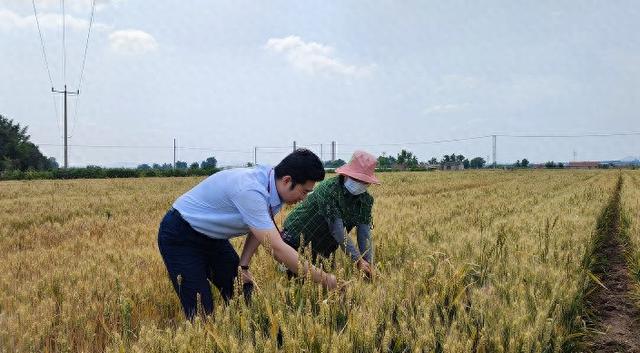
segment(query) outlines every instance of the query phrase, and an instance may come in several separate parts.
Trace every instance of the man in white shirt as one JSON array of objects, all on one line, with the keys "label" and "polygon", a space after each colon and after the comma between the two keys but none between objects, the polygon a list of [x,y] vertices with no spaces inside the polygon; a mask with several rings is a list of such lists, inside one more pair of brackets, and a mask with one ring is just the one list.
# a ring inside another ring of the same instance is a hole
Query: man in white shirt
[{"label": "man in white shirt", "polygon": [[[324,179],[324,168],[319,158],[309,150],[299,149],[287,156],[274,168],[263,166],[225,170],[212,175],[178,198],[162,220],[159,230],[158,245],[175,290],[179,297],[186,316],[190,319],[197,315],[198,299],[206,315],[214,309],[209,281],[219,289],[223,299],[228,300],[233,294],[233,286],[239,264],[242,269],[243,281],[248,282],[252,279],[248,267],[252,256],[260,244],[266,247],[277,261],[284,263],[294,273],[309,273],[313,280],[331,289],[337,286],[335,275],[328,274],[306,262],[298,268],[298,255],[296,250],[285,244],[272,217],[281,209],[283,203],[293,204],[305,198],[317,182]],[[240,258],[229,241],[230,237],[248,235]]]}]

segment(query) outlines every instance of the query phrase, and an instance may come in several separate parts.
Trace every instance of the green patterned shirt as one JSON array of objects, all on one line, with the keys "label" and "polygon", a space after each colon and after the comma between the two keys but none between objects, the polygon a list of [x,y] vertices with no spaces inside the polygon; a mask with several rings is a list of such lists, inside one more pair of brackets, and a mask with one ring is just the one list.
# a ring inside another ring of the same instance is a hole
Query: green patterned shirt
[{"label": "green patterned shirt", "polygon": [[[330,233],[328,221],[334,221],[338,218],[342,219],[347,232],[360,224],[372,225],[372,208],[374,201],[373,197],[367,192],[357,195],[352,195],[340,181],[340,177],[336,176],[319,183],[312,193],[292,210],[284,221],[284,232],[291,236],[294,244],[298,246],[307,246],[310,242],[313,252],[326,256],[330,255],[339,245]],[[304,243],[300,244],[300,237],[304,238]]]}]

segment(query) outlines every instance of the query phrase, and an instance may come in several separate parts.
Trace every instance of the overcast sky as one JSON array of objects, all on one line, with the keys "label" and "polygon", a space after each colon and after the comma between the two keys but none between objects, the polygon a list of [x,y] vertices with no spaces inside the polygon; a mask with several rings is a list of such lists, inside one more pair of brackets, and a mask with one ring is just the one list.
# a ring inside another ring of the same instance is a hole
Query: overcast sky
[{"label": "overcast sky", "polygon": [[[438,1],[163,1],[97,0],[82,84],[78,87],[91,9],[91,0],[66,0],[66,76],[63,69],[62,14],[60,0],[35,0],[51,78],[56,89],[81,89],[80,99],[69,98],[70,165],[134,166],[144,162],[173,162],[173,139],[177,138],[179,160],[200,161],[213,154],[224,166],[252,161],[254,146],[284,146],[279,149],[258,148],[258,163],[276,163],[295,141],[320,153],[320,142],[327,160],[330,141],[338,142],[338,157],[347,159],[354,149],[393,154],[406,147],[424,160],[452,153],[491,158],[491,138],[433,144],[402,144],[475,137],[496,134],[581,134],[640,132],[640,1]],[[53,95],[30,0],[0,0],[0,113],[30,128],[31,140],[62,164],[62,96]],[[589,160],[616,159],[640,155],[640,136],[553,138],[498,137],[497,162],[508,162],[525,157],[532,161],[563,160]],[[86,146],[139,146],[99,148]]]}]

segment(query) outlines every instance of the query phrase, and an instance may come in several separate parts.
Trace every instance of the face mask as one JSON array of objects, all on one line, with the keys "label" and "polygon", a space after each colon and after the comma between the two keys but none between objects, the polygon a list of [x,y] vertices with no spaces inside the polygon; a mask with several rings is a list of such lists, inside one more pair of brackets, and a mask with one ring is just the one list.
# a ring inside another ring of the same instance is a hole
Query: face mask
[{"label": "face mask", "polygon": [[367,185],[356,181],[350,178],[346,178],[344,182],[344,185],[349,192],[354,195],[358,195],[363,193],[367,191]]}]

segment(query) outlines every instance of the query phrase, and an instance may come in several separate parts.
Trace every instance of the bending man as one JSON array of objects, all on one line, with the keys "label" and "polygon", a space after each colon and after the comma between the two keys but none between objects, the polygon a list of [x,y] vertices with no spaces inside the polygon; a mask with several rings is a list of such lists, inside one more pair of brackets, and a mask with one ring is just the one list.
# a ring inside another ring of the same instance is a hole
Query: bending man
[{"label": "bending man", "polygon": [[[305,263],[298,269],[298,252],[283,242],[272,217],[281,209],[283,203],[293,204],[303,199],[313,188],[316,182],[324,179],[324,169],[318,157],[308,150],[300,149],[287,156],[274,168],[263,166],[225,170],[212,175],[178,198],[164,217],[159,228],[158,245],[175,291],[178,295],[185,314],[191,320],[197,313],[199,300],[205,314],[210,314],[214,308],[209,281],[217,287],[226,302],[233,294],[233,288],[239,265],[242,269],[244,282],[250,282],[251,276],[248,270],[251,257],[260,244],[268,248],[275,259],[287,266],[290,271],[305,273],[309,272],[312,279],[331,289],[336,287],[336,277]],[[248,235],[240,258],[228,240],[242,235]]]}]

